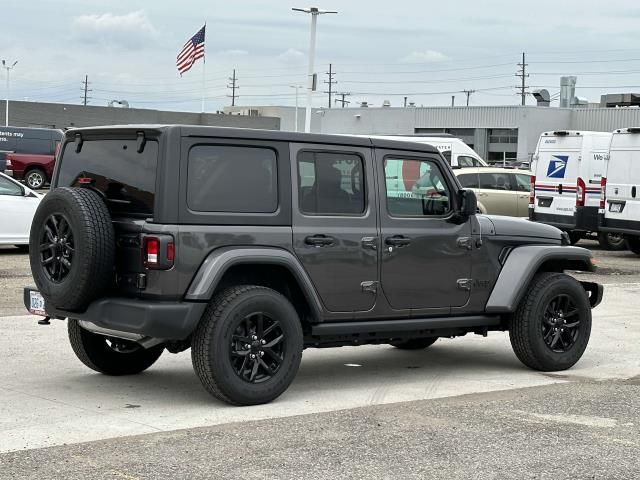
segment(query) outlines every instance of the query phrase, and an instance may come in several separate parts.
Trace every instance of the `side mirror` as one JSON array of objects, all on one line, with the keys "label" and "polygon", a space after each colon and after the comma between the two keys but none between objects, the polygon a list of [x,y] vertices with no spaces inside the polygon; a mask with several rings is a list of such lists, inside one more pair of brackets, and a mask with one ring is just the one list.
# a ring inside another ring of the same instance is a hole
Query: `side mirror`
[{"label": "side mirror", "polygon": [[467,217],[477,214],[477,198],[474,191],[470,190],[462,190],[458,192],[458,197],[460,208],[460,215]]}]

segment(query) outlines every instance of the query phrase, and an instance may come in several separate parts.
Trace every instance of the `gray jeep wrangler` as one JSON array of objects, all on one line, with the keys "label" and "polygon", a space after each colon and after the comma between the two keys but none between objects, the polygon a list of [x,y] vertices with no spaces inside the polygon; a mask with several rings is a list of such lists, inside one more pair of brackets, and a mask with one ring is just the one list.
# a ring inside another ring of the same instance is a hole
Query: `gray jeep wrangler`
[{"label": "gray jeep wrangler", "polygon": [[77,357],[91,369],[110,375],[136,374],[150,367],[165,350],[175,353],[191,348],[194,369],[206,390],[219,399],[239,406],[270,402],[285,391],[296,375],[304,348],[387,343],[401,349],[424,349],[440,338],[508,330],[515,354],[528,367],[543,371],[568,369],[581,358],[590,337],[591,311],[602,299],[602,285],[574,280],[565,270],[594,271],[594,263],[589,250],[568,246],[568,238],[556,228],[522,219],[478,215],[474,192],[463,190],[441,154],[429,145],[354,137],[192,126],[154,126],[144,125],[67,130],[49,193],[41,203],[34,218],[30,240],[30,261],[36,288],[25,288],[25,305],[33,314],[67,320],[70,343]]}]

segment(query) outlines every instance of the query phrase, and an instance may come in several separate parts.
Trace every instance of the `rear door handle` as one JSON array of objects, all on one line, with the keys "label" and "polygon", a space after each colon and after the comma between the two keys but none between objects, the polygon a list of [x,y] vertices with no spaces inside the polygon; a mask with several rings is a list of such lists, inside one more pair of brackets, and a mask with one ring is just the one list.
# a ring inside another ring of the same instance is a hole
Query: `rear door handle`
[{"label": "rear door handle", "polygon": [[334,243],[334,238],[329,236],[318,234],[320,235],[307,236],[305,239],[305,244],[318,247],[329,246]]},{"label": "rear door handle", "polygon": [[373,250],[377,250],[378,242],[378,237],[363,237],[361,240],[361,244],[363,248]]},{"label": "rear door handle", "polygon": [[408,245],[411,243],[411,239],[407,237],[400,235],[394,235],[396,236],[388,237],[386,238],[385,243],[386,245],[400,247]]}]

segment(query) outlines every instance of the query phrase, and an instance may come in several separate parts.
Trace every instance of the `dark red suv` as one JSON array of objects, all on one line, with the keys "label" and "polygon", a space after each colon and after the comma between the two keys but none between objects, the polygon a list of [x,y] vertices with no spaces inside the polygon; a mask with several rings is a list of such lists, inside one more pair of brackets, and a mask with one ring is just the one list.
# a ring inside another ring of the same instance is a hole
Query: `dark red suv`
[{"label": "dark red suv", "polygon": [[31,189],[39,189],[51,180],[55,163],[56,156],[63,134],[61,130],[38,128],[6,127],[0,127],[0,157],[4,157],[5,163],[5,173],[25,182]]}]

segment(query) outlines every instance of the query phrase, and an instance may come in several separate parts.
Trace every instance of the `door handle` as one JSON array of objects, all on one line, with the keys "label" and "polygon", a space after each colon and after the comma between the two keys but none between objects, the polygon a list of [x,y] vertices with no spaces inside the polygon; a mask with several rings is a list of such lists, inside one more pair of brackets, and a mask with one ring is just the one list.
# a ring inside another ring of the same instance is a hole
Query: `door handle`
[{"label": "door handle", "polygon": [[363,248],[373,250],[377,250],[378,238],[379,237],[363,237],[361,240],[361,244]]},{"label": "door handle", "polygon": [[388,237],[386,238],[385,243],[386,245],[400,247],[408,245],[411,243],[411,239],[407,237],[400,235],[394,235],[396,236]]},{"label": "door handle", "polygon": [[315,235],[311,236],[307,236],[304,241],[306,245],[318,247],[328,246],[334,244],[334,238],[329,236],[323,235]]}]

